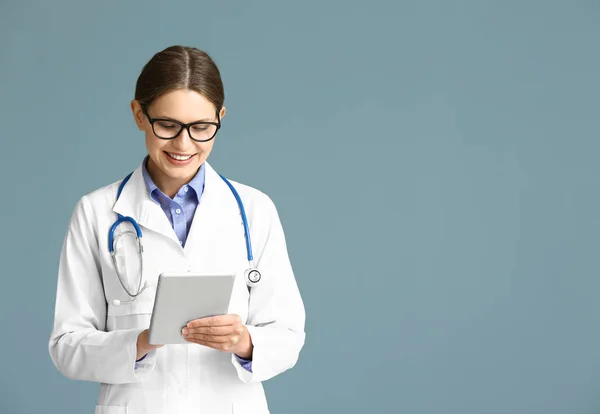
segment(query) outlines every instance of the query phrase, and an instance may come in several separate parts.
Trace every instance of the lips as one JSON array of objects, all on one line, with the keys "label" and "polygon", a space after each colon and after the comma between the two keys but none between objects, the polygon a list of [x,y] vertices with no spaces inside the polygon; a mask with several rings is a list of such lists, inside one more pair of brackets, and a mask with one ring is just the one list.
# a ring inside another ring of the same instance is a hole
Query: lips
[{"label": "lips", "polygon": [[175,160],[180,161],[186,161],[190,159],[194,154],[188,155],[182,154],[178,154],[167,152],[165,152],[168,156]]}]

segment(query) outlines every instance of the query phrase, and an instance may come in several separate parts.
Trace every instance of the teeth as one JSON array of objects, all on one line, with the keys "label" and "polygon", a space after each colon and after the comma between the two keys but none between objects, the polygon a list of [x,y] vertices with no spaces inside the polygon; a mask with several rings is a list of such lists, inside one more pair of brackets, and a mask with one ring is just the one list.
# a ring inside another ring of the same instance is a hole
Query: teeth
[{"label": "teeth", "polygon": [[186,156],[182,156],[174,154],[168,153],[167,153],[171,158],[182,161],[188,160],[193,155]]}]

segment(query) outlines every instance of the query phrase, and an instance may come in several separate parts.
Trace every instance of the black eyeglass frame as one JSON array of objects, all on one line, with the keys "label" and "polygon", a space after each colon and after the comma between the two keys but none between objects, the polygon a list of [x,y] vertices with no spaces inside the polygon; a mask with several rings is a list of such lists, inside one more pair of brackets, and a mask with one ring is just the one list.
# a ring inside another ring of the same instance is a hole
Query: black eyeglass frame
[{"label": "black eyeglass frame", "polygon": [[[216,135],[221,127],[221,123],[220,116],[218,112],[216,113],[218,122],[198,121],[187,124],[181,122],[176,120],[164,118],[153,118],[148,114],[146,105],[141,105],[141,108],[151,125],[154,135],[158,138],[164,140],[171,140],[177,138],[181,133],[184,128],[187,129],[188,134],[191,139],[196,142],[208,142],[212,140]],[[162,137],[157,134],[154,127],[154,123],[158,121],[162,121],[171,123],[179,125],[180,127],[179,131],[172,137],[168,138]],[[189,128],[196,125],[212,125],[216,126],[215,133],[209,138],[204,140],[200,140],[193,138]]]}]

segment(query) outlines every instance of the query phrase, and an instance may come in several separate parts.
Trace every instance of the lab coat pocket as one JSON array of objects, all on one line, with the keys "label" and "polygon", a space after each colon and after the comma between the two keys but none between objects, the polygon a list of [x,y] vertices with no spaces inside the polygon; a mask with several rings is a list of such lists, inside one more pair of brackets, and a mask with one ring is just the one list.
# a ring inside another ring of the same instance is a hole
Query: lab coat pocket
[{"label": "lab coat pocket", "polygon": [[110,406],[96,405],[95,409],[94,414],[128,414],[128,410],[126,406]]},{"label": "lab coat pocket", "polygon": [[270,414],[270,412],[266,405],[266,404],[262,406],[258,407],[247,402],[239,401],[235,401],[232,406],[232,414]]},{"label": "lab coat pocket", "polygon": [[153,311],[153,302],[146,297],[143,293],[137,300],[130,302],[124,302],[116,304],[112,302],[108,303],[107,316],[107,326],[110,330],[133,329],[145,329],[149,328],[151,316]]},{"label": "lab coat pocket", "polygon": [[270,414],[270,412],[265,394],[260,389],[259,391],[260,385],[257,383],[247,385],[253,390],[246,390],[246,392],[242,391],[233,402],[232,407],[232,414]]}]

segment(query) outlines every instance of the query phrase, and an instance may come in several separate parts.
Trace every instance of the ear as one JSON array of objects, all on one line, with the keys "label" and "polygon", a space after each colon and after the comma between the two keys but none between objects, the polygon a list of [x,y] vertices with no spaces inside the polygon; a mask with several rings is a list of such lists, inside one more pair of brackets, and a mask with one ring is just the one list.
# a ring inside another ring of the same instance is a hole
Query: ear
[{"label": "ear", "polygon": [[226,113],[226,109],[224,105],[221,110],[219,115],[221,120],[223,117],[224,119],[224,117]]},{"label": "ear", "polygon": [[141,108],[140,102],[136,100],[132,100],[130,104],[130,105],[134,119],[139,130],[143,131],[145,129],[144,126],[145,116]]}]

